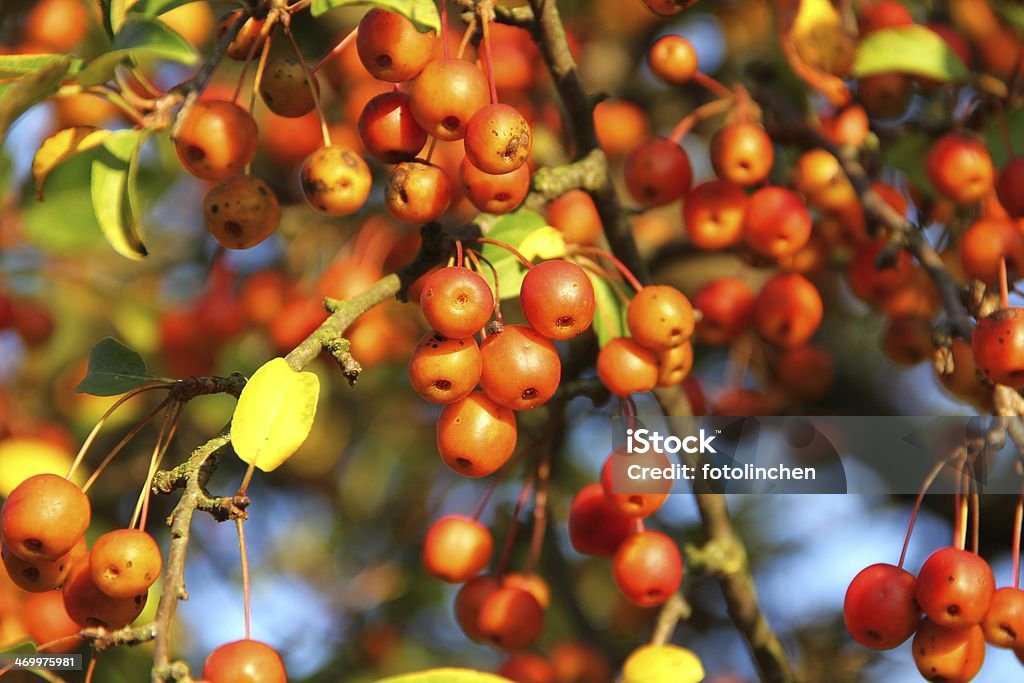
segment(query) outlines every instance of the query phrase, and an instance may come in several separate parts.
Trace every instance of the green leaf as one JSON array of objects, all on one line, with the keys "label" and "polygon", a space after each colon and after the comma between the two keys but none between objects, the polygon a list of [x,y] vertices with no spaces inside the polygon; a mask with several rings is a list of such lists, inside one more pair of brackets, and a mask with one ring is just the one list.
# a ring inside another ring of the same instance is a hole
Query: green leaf
[{"label": "green leaf", "polygon": [[66,56],[48,64],[42,68],[25,75],[11,82],[0,85],[0,143],[5,138],[8,129],[19,116],[30,107],[56,92],[62,80],[71,67],[72,61],[70,57]]},{"label": "green leaf", "polygon": [[332,9],[345,6],[372,6],[396,12],[408,18],[417,28],[421,32],[434,31],[440,33],[440,17],[434,0],[313,0],[311,7],[312,16],[318,16]]},{"label": "green leaf", "polygon": [[0,56],[0,78],[15,78],[35,72],[52,65],[69,62],[69,70],[73,72],[82,65],[80,59],[69,59],[68,55],[62,54],[20,54],[18,55],[8,55]]},{"label": "green leaf", "polygon": [[[501,216],[486,234],[488,238],[502,242],[518,250],[531,235],[548,227],[543,216],[535,212],[527,210],[521,210]],[[492,264],[497,272],[499,297],[503,300],[517,297],[525,274],[523,267],[515,256],[506,249],[492,244],[485,244],[481,251],[482,256]],[[483,275],[493,287],[493,277],[489,268],[484,267]]]},{"label": "green leaf", "polygon": [[93,208],[90,185],[91,165],[97,154],[95,149],[71,158],[54,169],[49,175],[46,182],[46,201],[37,201],[34,194],[25,190],[20,208],[26,236],[31,244],[52,253],[70,254],[93,248],[103,243],[102,236]]},{"label": "green leaf", "polygon": [[94,211],[101,230],[113,248],[122,255],[135,260],[145,257],[148,253],[140,235],[136,218],[130,207],[128,186],[132,159],[136,158],[137,150],[147,137],[143,131],[123,130],[115,132],[105,140],[96,159],[92,162],[91,177],[91,193]]},{"label": "green leaf", "polygon": [[74,156],[88,151],[98,146],[111,135],[110,131],[90,126],[81,126],[61,130],[53,134],[42,143],[34,156],[32,164],[32,172],[36,185],[36,195],[38,199],[43,200],[43,186],[48,175],[56,167]]},{"label": "green leaf", "polygon": [[116,35],[111,50],[88,63],[78,76],[78,82],[86,87],[103,83],[113,78],[115,67],[127,59],[162,59],[190,65],[196,61],[198,54],[196,50],[188,41],[162,22],[153,18],[131,15],[125,21]]},{"label": "green leaf", "polygon": [[376,683],[512,683],[509,679],[493,674],[466,669],[443,668],[379,679]]},{"label": "green leaf", "polygon": [[[1001,122],[994,115],[989,122],[984,132],[984,140],[997,168],[1002,168],[1011,158],[1010,152],[1006,147]],[[1019,106],[1006,110],[1006,124],[1014,156],[1024,155],[1024,108]]]},{"label": "green leaf", "polygon": [[[139,0],[128,9],[131,14],[137,14],[147,17],[154,17],[171,11],[181,6],[198,1],[196,0]],[[116,2],[124,0],[113,0]]]},{"label": "green leaf", "polygon": [[37,650],[34,643],[31,641],[25,641],[11,646],[0,651],[0,654],[9,655],[22,655],[35,654]]},{"label": "green leaf", "polygon": [[258,369],[247,383],[240,396],[232,418],[231,437],[235,452],[245,462],[267,472],[277,468],[296,452],[308,436],[314,420],[319,396],[319,379],[313,372],[295,372],[284,358],[275,358]]},{"label": "green leaf", "polygon": [[625,319],[626,309],[610,284],[602,277],[587,270],[587,274],[593,285],[595,294],[596,310],[592,325],[600,347],[604,346],[613,339],[625,336],[627,327]]},{"label": "green leaf", "polygon": [[93,346],[90,352],[87,375],[76,388],[76,392],[100,396],[113,396],[123,394],[153,379],[148,373],[144,360],[137,352],[112,337],[106,337]]},{"label": "green leaf", "polygon": [[1024,31],[1024,7],[1014,0],[1001,0],[993,4],[997,12],[1020,33]]},{"label": "green leaf", "polygon": [[914,25],[883,29],[872,33],[860,42],[851,73],[858,78],[894,71],[925,77],[942,82],[958,82],[966,80],[969,71],[958,55],[938,34],[924,26]]}]

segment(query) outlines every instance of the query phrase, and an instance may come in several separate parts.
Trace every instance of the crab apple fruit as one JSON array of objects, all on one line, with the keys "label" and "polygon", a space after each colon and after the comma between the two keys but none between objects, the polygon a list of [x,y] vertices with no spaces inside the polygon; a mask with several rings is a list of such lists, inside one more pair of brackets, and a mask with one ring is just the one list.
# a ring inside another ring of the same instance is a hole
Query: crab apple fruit
[{"label": "crab apple fruit", "polygon": [[227,248],[239,250],[248,249],[266,240],[278,227],[282,214],[280,204],[273,190],[260,177],[244,174],[239,174],[213,187],[204,198],[203,210],[207,228],[217,242]]},{"label": "crab apple fruit", "polygon": [[546,581],[539,575],[535,573],[529,573],[511,572],[506,574],[502,578],[502,587],[508,587],[519,588],[525,590],[533,595],[541,606],[546,609],[550,604],[550,588]]},{"label": "crab apple fruit", "polygon": [[304,194],[309,204],[319,213],[335,216],[347,215],[356,212],[365,202],[371,189],[372,177],[368,166],[362,158],[349,148],[332,145],[323,147],[311,154],[303,163],[301,169],[301,183]]},{"label": "crab apple fruit", "polygon": [[682,85],[690,81],[698,71],[698,56],[691,42],[683,36],[671,34],[658,38],[649,48],[647,54],[647,61],[652,73],[664,82],[673,85]]},{"label": "crab apple fruit", "polygon": [[574,263],[559,259],[543,261],[528,270],[523,280],[520,293],[520,303],[525,318],[533,329],[549,339],[562,340],[571,339],[590,328],[596,309],[595,294],[591,280],[583,269]]},{"label": "crab apple fruit", "polygon": [[934,552],[925,562],[918,575],[915,593],[917,603],[932,622],[946,628],[961,629],[981,623],[990,605],[995,589],[995,583],[992,571],[987,562],[978,555],[953,547],[945,547]]},{"label": "crab apple fruit", "polygon": [[586,486],[577,493],[572,500],[569,508],[568,527],[571,544],[577,552],[598,557],[612,557],[619,546],[633,531],[634,518],[626,515],[608,500],[601,484],[594,483]]},{"label": "crab apple fruit", "polygon": [[[235,61],[245,61],[256,44],[265,20],[249,17],[244,22],[235,37],[229,44],[224,55]],[[236,9],[227,14],[219,20],[214,29],[214,37],[218,42],[224,36],[231,27],[243,17],[244,10]]]},{"label": "crab apple fruit", "polygon": [[825,349],[812,344],[784,350],[776,360],[775,375],[780,385],[788,394],[802,400],[811,401],[819,400],[826,395],[832,386],[836,373],[835,362],[831,354]]},{"label": "crab apple fruit", "polygon": [[416,392],[426,400],[438,404],[448,404],[459,400],[470,394],[478,383],[482,368],[482,360],[478,345],[472,337],[457,339],[447,338],[435,331],[429,331],[419,342],[410,359],[408,371],[411,385]]},{"label": "crab apple fruit", "polygon": [[564,641],[553,648],[551,652],[551,658],[557,673],[557,683],[606,683],[614,679],[612,668],[607,656],[597,647],[578,641]]},{"label": "crab apple fruit", "polygon": [[627,311],[627,323],[632,337],[635,342],[653,351],[664,351],[679,345],[691,337],[695,326],[695,318],[693,308],[688,298],[677,289],[667,285],[649,285],[640,290],[630,301]]},{"label": "crab apple fruit", "polygon": [[885,239],[862,244],[857,248],[846,270],[847,282],[854,294],[868,303],[881,304],[893,293],[911,284],[915,275],[915,266],[909,254],[901,249],[894,253],[894,262],[886,267],[879,267],[878,259],[884,250],[892,248]]},{"label": "crab apple fruit", "polygon": [[820,294],[813,284],[801,275],[793,273],[780,273],[769,279],[762,288],[755,302],[754,313],[754,327],[765,340],[781,348],[790,348],[805,345],[816,332],[822,321],[824,309]]},{"label": "crab apple fruit", "polygon": [[955,337],[951,343],[950,348],[953,364],[953,373],[939,372],[939,378],[944,387],[955,396],[967,398],[973,398],[983,386],[978,376],[978,370],[975,357],[970,342]]},{"label": "crab apple fruit", "polygon": [[434,522],[427,534],[423,549],[423,564],[428,573],[449,583],[462,583],[479,574],[490,562],[493,546],[493,538],[488,528],[475,519],[462,515],[449,515]]},{"label": "crab apple fruit", "polygon": [[481,642],[485,640],[485,634],[480,630],[479,621],[481,607],[488,598],[502,588],[502,580],[492,575],[481,575],[471,579],[462,586],[456,595],[454,603],[454,613],[458,624],[467,637],[476,642]]},{"label": "crab apple fruit", "polygon": [[198,101],[186,115],[174,139],[175,147],[180,161],[189,173],[203,180],[221,181],[241,173],[244,167],[252,161],[258,148],[258,131],[256,123],[251,114],[232,102],[211,99]]},{"label": "crab apple fruit", "polygon": [[852,104],[830,116],[823,118],[821,122],[822,132],[829,140],[838,145],[848,145],[854,147],[861,147],[870,131],[870,122],[866,111],[860,104]]},{"label": "crab apple fruit", "polygon": [[594,108],[594,122],[595,130],[600,147],[609,157],[617,158],[629,152],[649,137],[651,132],[651,124],[646,109],[632,101],[611,98],[600,101]]},{"label": "crab apple fruit", "polygon": [[62,586],[74,562],[86,552],[86,543],[83,535],[68,552],[54,560],[42,560],[30,562],[22,559],[10,552],[4,544],[0,550],[0,556],[11,580],[20,588],[26,591],[35,593],[50,591]]},{"label": "crab apple fruit", "polygon": [[858,99],[866,111],[873,117],[888,119],[900,117],[908,108],[913,90],[911,78],[906,74],[898,72],[885,72],[859,78],[857,87]]},{"label": "crab apple fruit", "polygon": [[998,218],[981,218],[973,223],[961,236],[960,247],[961,262],[965,273],[969,278],[980,280],[989,286],[998,283],[1000,276],[1000,262],[1005,259],[1007,272],[1011,281],[1024,274],[1024,235],[1011,220]]},{"label": "crab apple fruit", "polygon": [[502,331],[488,336],[481,345],[483,368],[480,383],[482,390],[497,404],[513,410],[529,410],[545,404],[554,394],[558,387],[561,376],[561,360],[553,343],[529,326],[507,325]]},{"label": "crab apple fruit", "polygon": [[530,173],[528,165],[524,165],[511,172],[499,175],[488,174],[474,166],[468,159],[463,159],[459,171],[463,191],[474,207],[483,212],[497,214],[507,213],[518,207],[528,195],[530,184]]},{"label": "crab apple fruit", "polygon": [[652,515],[664,504],[673,487],[673,480],[665,479],[646,481],[632,479],[629,475],[630,467],[637,465],[652,471],[656,469],[664,471],[672,465],[666,453],[652,448],[646,453],[626,453],[623,447],[612,452],[606,459],[601,470],[600,483],[608,502],[621,513],[633,518],[643,519]]},{"label": "crab apple fruit", "polygon": [[838,158],[825,149],[820,147],[808,150],[799,157],[796,164],[794,185],[798,191],[805,195],[811,204],[824,211],[840,211],[859,202],[856,192],[842,168]]},{"label": "crab apple fruit", "polygon": [[112,630],[128,625],[137,618],[144,608],[147,600],[146,591],[133,596],[116,598],[102,592],[92,579],[90,553],[86,552],[74,562],[62,589],[65,607],[70,617],[77,623],[84,627],[101,627]]},{"label": "crab apple fruit", "polygon": [[934,349],[932,324],[930,319],[915,315],[891,317],[884,330],[882,346],[887,356],[894,362],[901,365],[912,366],[922,362],[933,355]]},{"label": "crab apple fruit", "polygon": [[810,238],[812,229],[812,219],[801,197],[788,189],[777,187],[765,187],[754,193],[749,199],[744,220],[744,235],[746,242],[756,253],[776,259],[793,254],[805,245]]},{"label": "crab apple fruit", "polygon": [[981,624],[987,642],[999,648],[1018,649],[1024,646],[1024,590],[1013,587],[1003,587],[994,592],[990,606]]},{"label": "crab apple fruit", "polygon": [[468,124],[475,114],[490,101],[487,81],[483,73],[474,63],[458,58],[442,58],[430,62],[411,84],[409,91],[411,110],[417,122],[431,135],[440,140],[451,141],[462,139],[466,134]]},{"label": "crab apple fruit", "polygon": [[444,336],[455,339],[470,337],[481,330],[490,318],[494,307],[494,297],[489,285],[483,277],[468,268],[455,266],[439,269],[428,276],[424,282],[419,301],[422,313],[430,326]]},{"label": "crab apple fruit", "polygon": [[475,166],[486,173],[500,175],[516,170],[525,164],[532,149],[532,131],[529,123],[516,108],[506,104],[496,103],[480,107],[472,116],[466,126],[464,144],[467,159]]},{"label": "crab apple fruit", "polygon": [[880,0],[873,4],[867,5],[861,10],[857,20],[860,36],[864,37],[881,29],[915,24],[914,20],[909,11],[901,4],[895,0]]},{"label": "crab apple fruit", "polygon": [[413,160],[427,142],[427,133],[414,119],[409,102],[409,95],[401,91],[391,91],[376,95],[363,107],[358,120],[358,132],[366,152],[379,160],[389,164]]},{"label": "crab apple fruit", "polygon": [[687,341],[673,348],[657,353],[658,373],[657,387],[670,387],[680,384],[689,374],[692,369],[694,361],[694,354],[691,342]]},{"label": "crab apple fruit", "polygon": [[87,36],[90,19],[85,3],[78,0],[41,0],[33,5],[26,15],[23,30],[26,42],[44,47],[44,51],[59,53],[71,52],[80,41]]},{"label": "crab apple fruit", "polygon": [[567,243],[581,245],[595,245],[603,236],[603,224],[593,200],[587,192],[575,188],[563,194],[548,204],[546,214],[548,223],[562,232]]},{"label": "crab apple fruit", "polygon": [[442,168],[427,162],[416,160],[397,164],[392,171],[385,193],[385,204],[390,214],[399,220],[407,223],[422,224],[434,221],[446,211],[451,201],[453,190],[451,180]]},{"label": "crab apple fruit", "polygon": [[626,187],[633,199],[645,205],[660,206],[676,200],[683,196],[690,190],[693,174],[688,156],[681,146],[674,141],[661,137],[654,137],[639,146],[629,153],[625,159],[624,172]]},{"label": "crab apple fruit", "polygon": [[729,248],[741,243],[743,236],[743,224],[748,202],[748,196],[740,185],[725,180],[711,180],[695,186],[686,196],[683,206],[684,227],[690,242],[699,249],[712,250]]},{"label": "crab apple fruit", "polygon": [[159,547],[151,535],[140,529],[119,529],[102,535],[95,542],[90,554],[90,569],[93,583],[104,593],[114,598],[126,598],[145,593],[158,578],[162,567],[162,556]]},{"label": "crab apple fruit", "polygon": [[1024,157],[1017,157],[1008,162],[1000,172],[996,184],[997,197],[1009,215],[1013,218],[1024,218]]},{"label": "crab apple fruit", "polygon": [[359,23],[356,44],[357,53],[366,70],[376,79],[395,83],[411,80],[421,73],[431,59],[437,35],[432,31],[420,32],[411,21],[399,13],[374,7],[364,15]]},{"label": "crab apple fruit", "polygon": [[57,475],[44,473],[29,477],[15,487],[6,500],[0,513],[0,523],[4,545],[13,555],[28,562],[53,561],[67,554],[78,542],[89,525],[91,513],[90,501],[77,485]]},{"label": "crab apple fruit", "polygon": [[533,594],[520,588],[503,586],[486,597],[480,606],[478,618],[478,627],[485,640],[503,650],[515,651],[524,649],[529,646],[539,637],[544,625],[544,610]]},{"label": "crab apple fruit", "polygon": [[710,150],[711,162],[718,178],[744,186],[750,186],[764,181],[768,176],[774,162],[774,150],[771,139],[763,128],[753,123],[731,123],[720,129],[712,138]]},{"label": "crab apple fruit", "polygon": [[621,337],[610,340],[599,352],[597,362],[597,373],[603,385],[613,394],[620,397],[625,397],[631,394],[649,391],[657,385],[658,377],[657,353],[629,338]]},{"label": "crab apple fruit", "polygon": [[319,93],[320,87],[315,75],[311,83],[305,68],[297,59],[280,57],[271,60],[266,66],[259,88],[259,92],[268,109],[277,115],[289,118],[299,118],[313,111],[316,105],[313,90]]},{"label": "crab apple fruit", "polygon": [[662,532],[647,530],[632,535],[623,542],[617,550],[612,562],[613,575],[617,585],[627,600],[641,607],[651,607],[663,604],[679,589],[683,575],[683,561],[675,542]]},{"label": "crab apple fruit", "polygon": [[935,142],[929,151],[925,161],[925,166],[929,180],[938,192],[958,204],[971,204],[979,201],[992,191],[995,181],[995,171],[991,156],[982,141],[976,138],[957,133],[949,133]]},{"label": "crab apple fruit", "polygon": [[914,598],[916,581],[913,575],[902,568],[886,564],[875,564],[864,569],[854,578],[846,592],[843,609],[843,614],[846,627],[854,639],[863,646],[877,650],[887,650],[897,647],[913,635],[922,619],[921,612]]},{"label": "crab apple fruit", "polygon": [[517,683],[558,683],[557,673],[553,664],[550,660],[538,655],[526,653],[520,653],[512,656],[502,664],[497,671],[498,675]]},{"label": "crab apple fruit", "polygon": [[482,392],[474,392],[459,401],[446,405],[439,415],[437,425],[437,443],[439,452],[444,462],[454,471],[466,477],[476,478],[489,475],[501,467],[513,453],[517,439],[517,428],[514,412],[496,403]]},{"label": "crab apple fruit", "polygon": [[925,680],[937,683],[967,683],[975,677],[983,665],[985,654],[985,639],[981,627],[976,625],[960,629],[947,629],[926,618],[919,627],[913,641],[912,651],[917,668]]},{"label": "crab apple fruit", "polygon": [[81,645],[81,639],[73,637],[81,630],[81,626],[72,620],[65,609],[62,593],[58,590],[28,594],[22,603],[23,623],[29,639],[38,646],[44,643],[58,642],[46,648],[46,653],[61,654],[75,652]]},{"label": "crab apple fruit", "polygon": [[710,281],[704,285],[694,294],[693,305],[696,309],[701,311],[701,319],[696,323],[695,332],[697,339],[704,343],[719,346],[728,346],[745,331],[749,329],[752,323],[755,301],[755,296],[748,285],[741,279],[730,277],[722,277]]},{"label": "crab apple fruit", "polygon": [[244,639],[225,644],[212,651],[208,656],[203,666],[202,677],[209,683],[287,683],[287,674],[282,658],[276,650],[261,641]]},{"label": "crab apple fruit", "polygon": [[986,317],[979,319],[972,336],[972,347],[976,363],[986,377],[994,383],[1010,386],[1015,389],[1024,388],[1024,309],[1018,308],[1000,309]]}]

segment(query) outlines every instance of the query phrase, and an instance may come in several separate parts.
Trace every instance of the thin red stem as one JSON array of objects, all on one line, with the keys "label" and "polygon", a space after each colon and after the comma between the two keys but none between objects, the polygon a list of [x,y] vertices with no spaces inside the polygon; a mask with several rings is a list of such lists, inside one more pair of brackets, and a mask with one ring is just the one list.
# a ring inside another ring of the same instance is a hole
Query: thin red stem
[{"label": "thin red stem", "polygon": [[503,319],[501,309],[501,300],[499,286],[499,276],[497,271],[493,264],[487,259],[478,254],[475,250],[470,249],[467,253],[470,261],[476,271],[482,273],[481,262],[485,264],[491,272],[493,284],[494,304],[493,313],[495,318],[499,323],[503,323]]},{"label": "thin red stem", "polygon": [[322,58],[317,64],[312,67],[311,72],[316,73],[334,58],[343,52],[356,40],[358,33],[358,25],[353,29],[334,46],[331,51]]},{"label": "thin red stem", "polygon": [[166,408],[169,399],[162,402],[148,414],[140,420],[132,430],[122,438],[120,442],[112,449],[82,487],[83,492],[87,492],[110,463],[137,434],[161,411]]},{"label": "thin red stem", "polygon": [[596,255],[613,263],[633,289],[638,292],[644,287],[629,268],[617,257],[613,254],[597,247],[582,246],[584,247],[578,247],[576,251],[580,253],[588,253]]},{"label": "thin red stem", "polygon": [[251,594],[249,566],[244,530],[244,524],[241,516],[235,519],[238,536],[241,562],[243,589],[245,633],[245,638],[250,640],[252,619],[251,614]]},{"label": "thin red stem", "polygon": [[495,78],[490,36],[490,23],[488,13],[485,11],[481,17],[481,23],[483,36],[482,45],[482,49],[487,72],[487,78],[489,83],[491,103],[496,104],[499,102]]},{"label": "thin red stem", "polygon": [[525,568],[525,573],[531,573],[539,560],[540,554],[543,548],[547,525],[548,495],[548,483],[550,476],[551,462],[550,464],[551,452],[550,443],[546,443],[540,460],[537,467],[537,476],[538,484],[536,494],[534,498],[534,526],[532,532],[530,547]]},{"label": "thin red stem", "polygon": [[475,32],[477,19],[475,14],[470,21],[460,43],[460,45],[456,57],[460,59],[464,56],[466,50],[472,37]]},{"label": "thin red stem", "polygon": [[449,33],[448,10],[448,4],[447,0],[440,0],[441,10],[441,33],[440,37],[442,42],[443,56],[445,59],[449,59]]},{"label": "thin red stem", "polygon": [[506,571],[507,567],[520,525],[520,515],[533,489],[534,475],[532,474],[525,479],[516,502],[511,519],[509,529],[506,535],[504,544],[500,558],[495,573],[499,576],[503,575]]},{"label": "thin red stem", "polygon": [[1003,310],[1009,308],[1008,289],[1009,291],[1007,270],[1005,257],[1000,258],[999,273],[1000,297],[1000,305]]},{"label": "thin red stem", "polygon": [[693,75],[693,81],[697,84],[707,89],[722,98],[732,98],[734,95],[733,91],[728,88],[720,82],[704,72],[698,71]]},{"label": "thin red stem", "polygon": [[734,103],[730,100],[718,99],[702,105],[680,120],[668,135],[668,139],[680,143],[696,124],[706,119],[726,111]]},{"label": "thin red stem", "polygon": [[319,90],[316,86],[316,76],[310,69],[292,32],[289,26],[286,23],[283,27],[286,36],[291,44],[297,59],[305,72],[309,84],[309,88],[317,116],[320,123],[322,136],[324,145],[329,147],[331,144],[331,140],[328,123],[323,108]]},{"label": "thin red stem", "polygon": [[958,453],[942,461],[938,462],[929,473],[924,481],[915,501],[910,518],[898,564],[897,566],[901,568],[903,567],[906,557],[913,530],[925,496],[927,492],[944,467],[959,456]]},{"label": "thin red stem", "polygon": [[456,267],[464,267],[464,252],[463,245],[461,240],[456,240],[455,244],[456,250]]},{"label": "thin red stem", "polygon": [[1024,490],[1018,498],[1015,512],[1012,544],[1013,578],[1013,587],[1020,588],[1020,572],[1021,564],[1020,560],[1021,546],[1022,522],[1024,522]]},{"label": "thin red stem", "polygon": [[475,238],[472,241],[479,244],[491,244],[504,249],[512,254],[528,269],[532,268],[534,264],[515,248],[508,244],[500,241],[483,237]]}]

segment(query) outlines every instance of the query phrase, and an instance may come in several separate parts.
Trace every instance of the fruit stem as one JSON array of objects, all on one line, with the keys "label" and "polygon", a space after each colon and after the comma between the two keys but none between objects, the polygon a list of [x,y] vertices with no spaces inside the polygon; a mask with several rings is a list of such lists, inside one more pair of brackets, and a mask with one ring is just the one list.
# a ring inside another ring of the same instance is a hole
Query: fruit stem
[{"label": "fruit stem", "polygon": [[524,570],[528,574],[532,572],[536,565],[543,547],[547,525],[548,488],[551,466],[551,444],[550,439],[546,439],[544,448],[537,466],[537,476],[538,484],[534,500],[534,508],[533,513],[534,521],[529,552]]},{"label": "fruit stem", "polygon": [[636,429],[637,425],[636,421],[637,413],[635,402],[631,396],[619,399],[620,407],[623,417],[626,429]]},{"label": "fruit stem", "polygon": [[485,491],[482,495],[473,513],[472,518],[475,522],[479,520],[498,487],[502,483],[503,477],[494,480],[490,483]]},{"label": "fruit stem", "polygon": [[[261,62],[265,62],[266,56],[269,52],[269,44],[273,27],[278,18],[276,14],[270,13],[261,27],[258,39],[253,42],[247,53],[238,77],[231,102],[237,102],[249,67],[256,54],[257,48],[262,45]],[[253,107],[255,95],[259,86],[262,71],[258,69],[253,88],[253,94],[249,109],[251,113]]]},{"label": "fruit stem", "polygon": [[471,39],[475,32],[477,20],[475,14],[471,19],[463,36],[457,53],[455,58],[462,59]]},{"label": "fruit stem", "polygon": [[94,649],[91,654],[84,681],[84,683],[90,683],[92,682],[99,656],[99,652]]},{"label": "fruit stem", "polygon": [[1000,297],[1000,308],[1004,310],[1009,308],[1008,289],[1008,277],[1005,257],[1000,258],[999,273]]},{"label": "fruit stem", "polygon": [[330,50],[317,64],[312,67],[311,71],[315,74],[335,57],[345,51],[346,48],[354,42],[358,34],[358,24]]},{"label": "fruit stem", "polygon": [[449,43],[448,39],[449,35],[448,10],[448,4],[447,0],[440,0],[441,10],[441,32],[440,36],[442,43],[443,55],[444,59],[449,59]]},{"label": "fruit stem", "polygon": [[[957,523],[955,531],[955,546],[962,551],[966,548],[968,526],[969,508],[969,495],[964,489],[969,489],[969,484],[965,487],[966,472],[961,471],[960,478],[960,492],[958,492],[957,509]],[[958,462],[962,471],[965,467],[966,457],[961,457]]]},{"label": "fruit stem", "polygon": [[430,163],[437,144],[437,139],[431,135],[430,139],[430,143],[424,160],[428,163]]},{"label": "fruit stem", "polygon": [[456,254],[456,266],[460,268],[464,267],[464,252],[463,245],[461,240],[455,240]]},{"label": "fruit stem", "polygon": [[1012,555],[1013,587],[1020,588],[1020,569],[1021,565],[1020,560],[1021,545],[1022,523],[1024,520],[1024,490],[1022,490],[1016,505],[1014,521],[1012,545]]},{"label": "fruit stem", "polygon": [[668,139],[673,141],[679,144],[692,129],[696,124],[703,120],[725,112],[729,107],[733,105],[735,98],[730,95],[730,99],[717,99],[702,105],[680,120],[668,135]]},{"label": "fruit stem", "polygon": [[245,639],[251,639],[251,596],[249,567],[245,537],[243,520],[240,516],[235,519],[240,551],[243,589],[244,611],[244,619]]},{"label": "fruit stem", "polygon": [[[272,37],[268,35],[263,44],[263,48],[257,66],[248,108],[251,114],[255,107],[257,94],[264,75],[266,63],[267,63]],[[242,84],[242,80],[240,76],[233,99],[236,101],[240,94]]]},{"label": "fruit stem", "polygon": [[476,271],[482,273],[481,262],[487,265],[492,275],[493,284],[494,304],[493,313],[495,319],[500,323],[504,323],[500,307],[501,299],[499,289],[499,276],[496,269],[492,263],[474,250],[470,249],[467,253],[470,261]]},{"label": "fruit stem", "polygon": [[629,301],[629,296],[622,290],[622,279],[617,272],[611,272],[590,258],[577,254],[574,259],[581,267],[607,282],[609,286],[623,305],[628,305]]},{"label": "fruit stem", "polygon": [[322,136],[325,148],[331,146],[331,139],[327,120],[323,110],[322,103],[318,89],[316,86],[316,76],[311,72],[298,44],[288,24],[283,25],[284,32],[291,44],[297,59],[305,72],[317,116],[320,123]]},{"label": "fruit stem", "polygon": [[513,510],[508,531],[507,531],[501,555],[494,574],[499,577],[503,576],[506,571],[511,554],[521,522],[520,518],[521,512],[533,489],[535,473],[531,473],[524,481]]},{"label": "fruit stem", "polygon": [[493,4],[491,0],[485,0],[479,4],[480,20],[483,35],[482,48],[489,86],[490,92],[491,104],[498,104],[499,101],[497,93],[492,52],[491,47],[491,31],[490,27],[493,10]]},{"label": "fruit stem", "polygon": [[597,247],[586,246],[582,246],[575,250],[579,253],[587,253],[596,255],[613,263],[622,274],[626,280],[635,291],[639,292],[643,287],[639,280],[625,264],[617,257],[613,254]]},{"label": "fruit stem", "polygon": [[914,527],[923,502],[924,497],[929,489],[944,467],[959,458],[959,454],[960,448],[956,453],[948,458],[937,463],[929,473],[923,483],[915,501],[909,521],[899,561],[897,566],[903,568]]},{"label": "fruit stem", "polygon": [[151,489],[151,482],[168,447],[176,431],[177,422],[181,409],[181,404],[176,402],[167,408],[164,415],[151,458],[147,475],[133,514],[129,528],[139,528],[144,530],[148,512],[148,505]]},{"label": "fruit stem", "polygon": [[720,82],[704,72],[698,70],[693,77],[693,81],[697,84],[714,93],[723,99],[732,99],[735,93]]},{"label": "fruit stem", "polygon": [[87,437],[73,461],[65,478],[70,479],[81,462],[89,448],[110,416],[125,402],[135,396],[145,392],[157,389],[169,389],[173,384],[169,382],[158,382],[160,383],[148,384],[134,389],[127,393],[115,402],[100,418]]},{"label": "fruit stem", "polygon": [[483,244],[491,244],[504,249],[509,252],[519,260],[523,266],[528,269],[532,268],[534,264],[515,248],[508,244],[501,241],[483,237],[479,237],[472,240],[474,243]]},{"label": "fruit stem", "polygon": [[255,471],[255,464],[250,464],[245,473],[238,489],[236,493],[236,497],[243,497],[247,495],[247,489],[250,484]]},{"label": "fruit stem", "polygon": [[84,493],[88,491],[105,469],[129,442],[160,412],[166,408],[171,399],[165,399],[148,414],[140,420],[130,432],[124,436],[121,440],[108,454],[82,487]]}]

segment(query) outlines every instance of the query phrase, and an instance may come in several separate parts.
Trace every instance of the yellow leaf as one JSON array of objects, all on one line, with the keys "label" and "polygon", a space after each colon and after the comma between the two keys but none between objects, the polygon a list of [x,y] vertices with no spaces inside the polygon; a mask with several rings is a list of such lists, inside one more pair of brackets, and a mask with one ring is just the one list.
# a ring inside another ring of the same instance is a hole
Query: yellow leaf
[{"label": "yellow leaf", "polygon": [[533,231],[524,238],[519,247],[519,251],[530,261],[536,258],[545,259],[563,258],[567,252],[567,246],[563,234],[558,229],[551,226],[546,226]]},{"label": "yellow leaf", "polygon": [[626,660],[623,670],[623,683],[698,683],[704,679],[705,673],[700,659],[691,650],[673,645],[646,645],[635,650]]},{"label": "yellow leaf", "polygon": [[[5,497],[18,485],[26,479],[32,476],[45,473],[56,474],[63,477],[67,472],[72,462],[72,455],[62,448],[41,439],[29,437],[13,437],[0,442],[0,496]],[[80,467],[76,471],[72,481],[80,485],[84,480],[84,467]]]},{"label": "yellow leaf", "polygon": [[811,66],[823,72],[844,77],[852,62],[855,43],[852,37],[846,33],[841,16],[829,0],[801,0],[791,31],[792,38],[798,53],[802,60]]},{"label": "yellow leaf", "polygon": [[301,446],[308,436],[315,416],[319,393],[319,379],[313,372],[294,372],[283,358],[275,358],[259,368],[246,385],[240,396],[232,418],[231,437],[235,452],[246,463],[268,472],[280,466]]},{"label": "yellow leaf", "polygon": [[35,180],[37,198],[42,200],[44,195],[42,190],[46,177],[55,167],[77,154],[87,151],[100,145],[112,132],[92,126],[79,126],[61,130],[47,138],[40,146],[36,153],[32,163],[32,173]]}]

